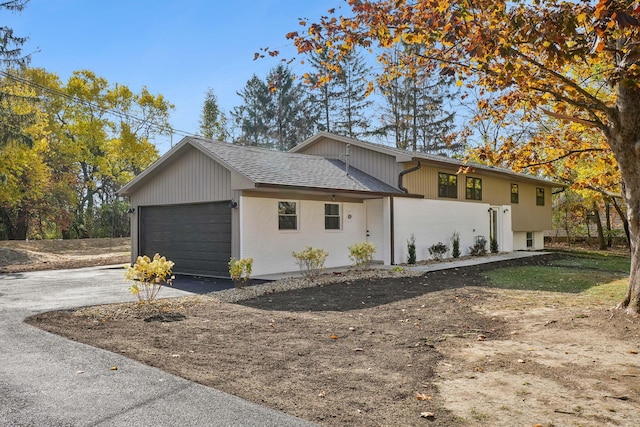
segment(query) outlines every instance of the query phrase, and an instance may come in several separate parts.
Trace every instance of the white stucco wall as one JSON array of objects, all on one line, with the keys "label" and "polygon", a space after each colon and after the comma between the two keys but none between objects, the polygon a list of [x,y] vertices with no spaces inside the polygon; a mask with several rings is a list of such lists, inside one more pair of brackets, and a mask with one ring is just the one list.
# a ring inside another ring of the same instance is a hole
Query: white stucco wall
[{"label": "white stucco wall", "polygon": [[[467,255],[470,247],[474,244],[476,236],[483,236],[489,242],[490,231],[489,212],[490,205],[482,203],[469,203],[457,201],[451,201],[399,198],[394,198],[395,229],[394,234],[395,250],[394,263],[406,263],[408,254],[407,241],[414,234],[416,245],[417,261],[431,259],[428,249],[435,243],[441,242],[447,245],[450,250],[446,257],[451,257],[451,239],[455,230],[459,233],[461,255]],[[499,206],[501,234],[499,245],[499,251],[511,251],[513,247],[513,234],[511,230],[511,218],[508,206]]]},{"label": "white stucco wall", "polygon": [[514,232],[514,241],[513,245],[515,250],[544,250],[544,231],[537,231],[533,233],[533,247],[527,247],[526,236],[527,232]]},{"label": "white stucco wall", "polygon": [[[324,230],[324,204],[333,202],[293,199],[260,198],[243,196],[240,200],[241,225],[240,230],[240,257],[254,257],[253,276],[280,272],[297,271],[298,267],[290,253],[303,250],[307,246],[324,249],[330,253],[324,266],[328,268],[350,265],[348,246],[366,240],[366,225],[364,204],[340,202],[341,210],[342,230]],[[278,230],[278,201],[297,201],[298,217],[298,230]]]}]

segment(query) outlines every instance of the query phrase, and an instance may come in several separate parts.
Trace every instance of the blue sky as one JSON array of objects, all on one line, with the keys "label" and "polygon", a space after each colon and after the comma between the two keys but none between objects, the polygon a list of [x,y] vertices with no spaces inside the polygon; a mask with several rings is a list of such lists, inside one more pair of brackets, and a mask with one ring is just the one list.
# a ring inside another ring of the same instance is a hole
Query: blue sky
[{"label": "blue sky", "polygon": [[[64,81],[76,70],[88,69],[111,82],[126,85],[136,93],[145,85],[153,94],[162,94],[177,107],[171,115],[172,126],[180,131],[196,132],[206,89],[210,86],[216,92],[221,108],[227,111],[242,102],[236,94],[254,73],[263,79],[271,67],[277,65],[278,59],[253,60],[253,54],[261,47],[277,48],[289,57],[295,55],[294,45],[284,37],[287,32],[299,30],[298,17],[315,21],[330,8],[346,4],[341,0],[113,0],[103,2],[88,0],[31,0],[20,14],[2,13],[2,24],[14,29],[15,35],[30,37],[23,50],[32,54],[31,67],[40,67],[58,75]],[[170,140],[163,138],[155,141],[162,154],[170,148]],[[182,136],[175,135],[172,143],[177,143]],[[302,66],[292,63],[294,71]]]}]

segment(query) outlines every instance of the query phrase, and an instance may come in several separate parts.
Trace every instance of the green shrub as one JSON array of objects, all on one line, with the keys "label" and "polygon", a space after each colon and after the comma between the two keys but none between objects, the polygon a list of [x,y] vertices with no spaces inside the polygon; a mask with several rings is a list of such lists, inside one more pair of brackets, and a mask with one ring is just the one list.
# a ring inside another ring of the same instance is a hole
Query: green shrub
[{"label": "green shrub", "polygon": [[461,254],[460,249],[460,237],[458,232],[456,231],[455,230],[452,236],[452,257],[455,258],[459,258]]},{"label": "green shrub", "polygon": [[375,245],[369,242],[361,242],[352,245],[348,247],[350,253],[349,257],[354,263],[358,267],[369,268],[370,265],[373,259],[373,255],[376,250]]},{"label": "green shrub", "polygon": [[171,274],[174,262],[170,261],[156,253],[152,259],[145,255],[137,257],[136,263],[132,266],[126,266],[125,279],[134,283],[128,288],[132,294],[136,295],[139,301],[149,303],[153,302],[157,296],[162,286],[167,285],[171,286],[173,277]]},{"label": "green shrub", "polygon": [[327,251],[319,248],[314,248],[307,246],[302,252],[292,252],[292,255],[295,259],[304,277],[310,280],[315,280],[324,268],[324,263],[329,254]]},{"label": "green shrub", "polygon": [[228,262],[230,276],[234,283],[234,286],[238,288],[243,288],[247,282],[250,278],[252,271],[253,258],[244,258],[237,260],[231,256],[229,263]]},{"label": "green shrub", "polygon": [[490,249],[491,253],[498,253],[499,249],[497,238],[493,237],[490,240]]},{"label": "green shrub", "polygon": [[415,264],[416,262],[416,251],[415,238],[413,234],[412,234],[410,238],[407,242],[407,246],[408,254],[407,260],[408,264]]},{"label": "green shrub", "polygon": [[441,242],[437,242],[439,243],[434,244],[429,248],[429,252],[433,259],[437,260],[441,260],[448,251],[448,246]]},{"label": "green shrub", "polygon": [[471,256],[482,256],[486,255],[487,251],[486,246],[487,242],[485,238],[483,237],[478,237],[475,242],[474,246],[470,247],[469,250]]}]

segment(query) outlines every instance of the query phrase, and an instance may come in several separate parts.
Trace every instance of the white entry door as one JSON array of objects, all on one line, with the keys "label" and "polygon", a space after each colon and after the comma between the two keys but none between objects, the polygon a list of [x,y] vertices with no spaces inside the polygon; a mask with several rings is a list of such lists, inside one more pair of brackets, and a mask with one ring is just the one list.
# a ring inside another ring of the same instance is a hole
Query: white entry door
[{"label": "white entry door", "polygon": [[383,199],[373,199],[365,201],[366,215],[366,241],[373,243],[376,248],[376,252],[374,255],[374,260],[380,261],[384,261],[384,244]]}]

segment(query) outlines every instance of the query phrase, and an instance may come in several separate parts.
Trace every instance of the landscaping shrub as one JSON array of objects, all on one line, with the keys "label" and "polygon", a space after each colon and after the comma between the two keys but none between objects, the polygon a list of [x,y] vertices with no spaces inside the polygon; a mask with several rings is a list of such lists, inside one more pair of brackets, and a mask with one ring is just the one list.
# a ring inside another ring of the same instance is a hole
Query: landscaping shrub
[{"label": "landscaping shrub", "polygon": [[416,251],[415,238],[413,234],[412,234],[410,238],[407,242],[407,246],[408,254],[407,260],[408,264],[415,264],[416,262]]},{"label": "landscaping shrub", "polygon": [[250,278],[252,271],[253,258],[244,258],[237,260],[232,257],[228,263],[229,267],[229,272],[230,276],[234,283],[234,286],[238,288],[243,288],[246,284],[246,283]]},{"label": "landscaping shrub", "polygon": [[375,245],[369,242],[362,242],[351,245],[348,248],[350,252],[349,258],[354,262],[355,266],[365,268],[369,268],[371,263],[373,259],[373,255],[376,250]]},{"label": "landscaping shrub", "polygon": [[486,255],[487,251],[486,246],[487,242],[485,238],[483,237],[478,237],[475,242],[474,246],[470,247],[469,250],[471,256],[481,256]]},{"label": "landscaping shrub", "polygon": [[327,251],[319,248],[314,248],[307,246],[302,252],[292,252],[292,255],[295,259],[304,277],[310,280],[315,280],[324,268],[324,263],[329,254]]},{"label": "landscaping shrub", "polygon": [[461,254],[460,249],[460,237],[458,232],[456,231],[455,230],[452,236],[452,254],[453,258],[459,258]]},{"label": "landscaping shrub", "polygon": [[433,259],[438,260],[442,260],[444,256],[448,251],[448,246],[441,242],[437,242],[439,243],[434,244],[429,248],[429,252]]},{"label": "landscaping shrub", "polygon": [[499,249],[498,243],[496,238],[494,237],[493,236],[490,240],[490,252],[493,253],[498,253]]},{"label": "landscaping shrub", "polygon": [[125,279],[134,283],[128,288],[132,294],[136,295],[139,301],[149,303],[154,301],[163,285],[171,285],[174,277],[171,275],[174,262],[170,261],[156,253],[152,259],[145,255],[137,257],[136,263],[132,266],[126,266]]}]

